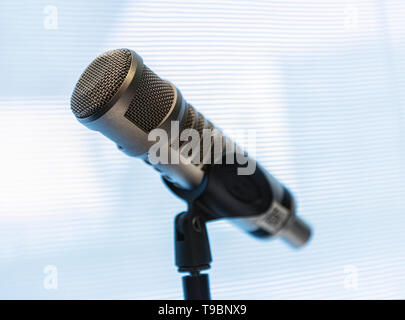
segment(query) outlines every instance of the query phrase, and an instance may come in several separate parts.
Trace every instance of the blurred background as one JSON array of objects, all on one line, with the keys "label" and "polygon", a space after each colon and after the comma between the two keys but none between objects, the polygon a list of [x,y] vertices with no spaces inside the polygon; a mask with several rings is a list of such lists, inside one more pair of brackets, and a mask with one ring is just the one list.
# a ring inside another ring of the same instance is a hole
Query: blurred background
[{"label": "blurred background", "polygon": [[257,131],[256,156],[267,169],[296,194],[300,216],[311,222],[314,232],[311,242],[301,250],[294,250],[279,240],[257,241],[225,221],[215,222],[208,226],[214,262],[210,271],[213,299],[378,299],[405,298],[404,141],[405,43],[405,1],[368,0],[271,0],[254,1],[220,0],[144,0],[118,1],[2,0],[0,4],[0,141],[0,299],[182,299],[181,282],[173,258],[173,217],[186,206],[166,189],[153,169],[119,152],[111,141],[79,124],[70,111],[70,95],[82,71],[96,56],[109,49],[127,47],[138,52],[153,70],[179,87],[186,99],[224,131],[235,137],[249,129]]}]

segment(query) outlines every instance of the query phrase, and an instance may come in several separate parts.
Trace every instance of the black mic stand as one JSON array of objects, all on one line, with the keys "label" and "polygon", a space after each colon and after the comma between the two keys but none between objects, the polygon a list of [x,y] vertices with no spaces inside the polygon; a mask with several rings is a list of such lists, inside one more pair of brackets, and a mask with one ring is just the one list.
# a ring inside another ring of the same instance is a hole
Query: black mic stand
[{"label": "black mic stand", "polygon": [[175,262],[179,272],[187,272],[190,274],[182,277],[183,291],[185,300],[210,300],[210,296],[209,279],[208,274],[202,274],[201,271],[209,269],[212,261],[208,236],[206,226],[206,218],[195,207],[191,206],[187,212],[183,212],[177,215],[175,219]]},{"label": "black mic stand", "polygon": [[174,222],[175,254],[175,262],[179,272],[186,272],[190,274],[182,277],[184,300],[211,300],[208,274],[202,274],[201,272],[210,268],[210,264],[212,260],[208,235],[207,232],[206,223],[217,218],[209,215],[203,205],[197,199],[205,188],[207,182],[206,178],[197,190],[190,191],[182,190],[167,180],[163,179],[166,185],[176,194],[188,202],[188,208],[186,212],[179,213],[175,218]]}]

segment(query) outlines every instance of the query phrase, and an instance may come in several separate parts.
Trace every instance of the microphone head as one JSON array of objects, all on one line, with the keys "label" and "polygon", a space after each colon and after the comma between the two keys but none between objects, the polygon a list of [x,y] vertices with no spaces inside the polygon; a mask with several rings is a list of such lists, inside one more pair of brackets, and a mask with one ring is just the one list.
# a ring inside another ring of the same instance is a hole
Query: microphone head
[{"label": "microphone head", "polygon": [[175,88],[167,81],[162,80],[152,71],[142,63],[142,59],[134,52],[128,49],[116,49],[105,53],[96,58],[84,71],[76,85],[71,98],[71,107],[72,111],[79,120],[99,116],[107,112],[115,103],[114,99],[126,94],[129,88],[131,98],[126,100],[126,111],[124,115],[131,122],[147,133],[156,128],[168,114],[173,107],[175,95]]},{"label": "microphone head", "polygon": [[[73,92],[71,99],[71,108],[77,119],[89,129],[98,131],[117,144],[120,150],[131,156],[138,157],[147,161],[151,146],[155,145],[156,140],[150,139],[149,135],[153,129],[162,129],[167,135],[167,141],[164,147],[177,151],[184,146],[184,141],[180,142],[180,133],[185,129],[195,129],[202,138],[203,128],[212,129],[213,125],[184,100],[179,90],[170,82],[162,79],[142,63],[142,58],[133,51],[128,49],[119,49],[106,52],[93,61],[82,74]],[[203,163],[190,163],[174,164],[168,163],[166,164],[153,164],[157,170],[173,181],[185,188],[191,188],[199,185],[204,177]],[[177,122],[179,131],[173,130],[172,124]],[[202,153],[195,157],[201,159]],[[194,145],[200,141],[193,140]]]},{"label": "microphone head", "polygon": [[116,49],[104,53],[96,58],[86,69],[82,74],[74,89],[71,99],[71,110],[78,119],[86,118],[95,114],[101,110],[112,98],[118,91],[125,79],[130,69],[132,57],[130,49]]}]

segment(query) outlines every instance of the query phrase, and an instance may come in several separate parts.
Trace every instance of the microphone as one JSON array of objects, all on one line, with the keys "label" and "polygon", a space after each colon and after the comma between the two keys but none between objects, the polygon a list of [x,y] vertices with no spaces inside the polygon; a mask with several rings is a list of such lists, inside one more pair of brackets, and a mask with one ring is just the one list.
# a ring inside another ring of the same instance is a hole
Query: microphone
[{"label": "microphone", "polygon": [[[98,131],[116,143],[118,148],[130,156],[140,158],[160,172],[164,181],[173,192],[189,202],[196,198],[210,218],[226,218],[252,235],[259,238],[269,238],[279,236],[295,247],[300,247],[309,240],[311,233],[309,226],[296,215],[296,203],[291,192],[237,146],[182,97],[181,92],[170,82],[162,79],[144,64],[142,58],[130,49],[117,49],[106,52],[95,59],[82,74],[76,85],[71,98],[71,109],[78,120],[89,129]],[[172,161],[172,155],[166,163],[151,161],[151,151],[156,144],[156,140],[150,139],[157,128],[167,133],[168,140],[165,144],[160,137],[160,153],[168,150],[180,153],[182,159],[188,159],[193,161]],[[194,131],[198,133],[199,140],[188,144],[182,137],[182,132]],[[211,135],[211,142],[221,141],[220,148],[205,143],[206,131]],[[241,170],[248,169],[251,164],[256,168],[247,174],[240,174]],[[190,146],[194,148],[197,144],[198,153],[190,155]],[[174,123],[178,124],[178,132],[172,128]]]}]

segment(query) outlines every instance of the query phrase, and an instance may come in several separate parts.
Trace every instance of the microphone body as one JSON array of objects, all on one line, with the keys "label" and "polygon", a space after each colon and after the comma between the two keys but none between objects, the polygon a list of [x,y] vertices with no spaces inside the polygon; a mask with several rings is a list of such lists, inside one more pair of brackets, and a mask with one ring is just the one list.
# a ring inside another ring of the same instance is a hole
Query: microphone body
[{"label": "microphone body", "polygon": [[[296,205],[292,193],[251,158],[247,157],[247,163],[255,163],[255,169],[251,175],[241,175],[237,172],[244,165],[224,161],[228,156],[235,157],[246,154],[191,105],[183,97],[180,91],[171,83],[161,79],[144,64],[142,58],[133,51],[126,49],[119,49],[105,53],[94,60],[83,73],[76,86],[71,99],[71,108],[77,119],[88,128],[100,132],[118,145],[119,149],[131,156],[140,158],[160,172],[165,182],[173,192],[186,200],[198,189],[198,200],[212,218],[227,217],[237,225],[254,236],[264,238],[278,235],[297,248],[307,242],[310,237],[310,228],[296,216]],[[191,129],[198,131],[202,143],[203,131],[215,132],[215,139],[222,142],[219,153],[214,153],[212,146],[208,146],[209,151],[201,149],[197,160],[205,160],[206,156],[214,158],[208,164],[203,161],[186,161],[151,164],[148,155],[155,142],[147,138],[153,129],[163,129],[168,135],[167,150],[183,154],[187,144],[182,141],[178,134],[172,134],[172,121],[178,121],[179,133]],[[227,146],[235,146],[230,152]]]}]

